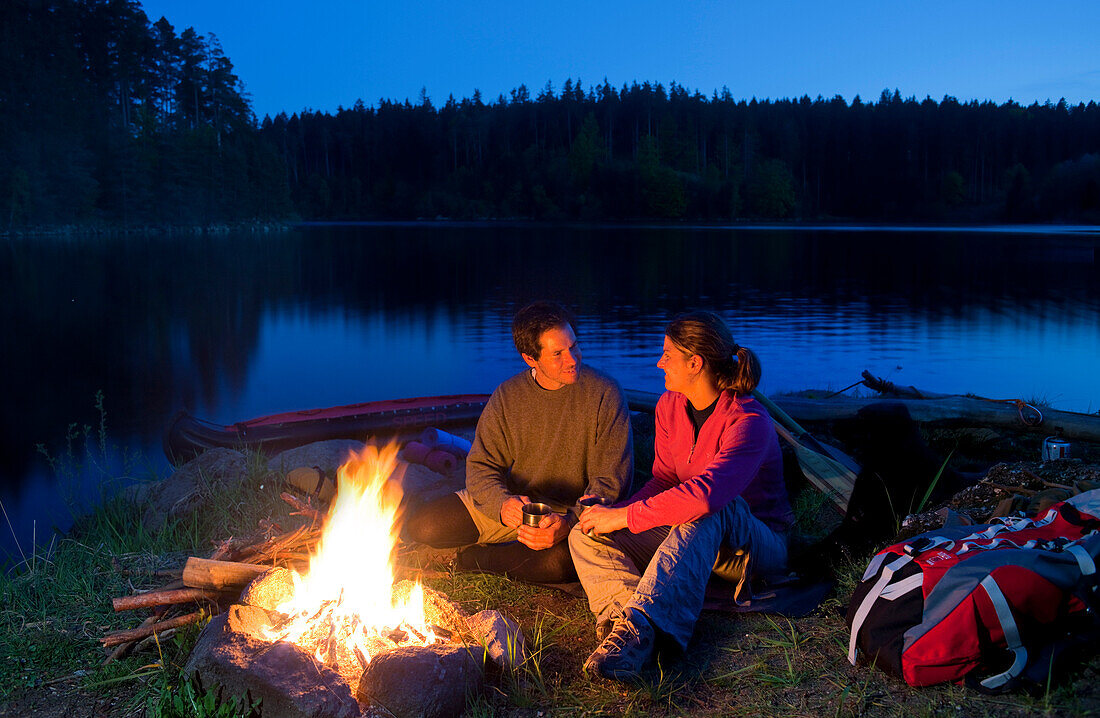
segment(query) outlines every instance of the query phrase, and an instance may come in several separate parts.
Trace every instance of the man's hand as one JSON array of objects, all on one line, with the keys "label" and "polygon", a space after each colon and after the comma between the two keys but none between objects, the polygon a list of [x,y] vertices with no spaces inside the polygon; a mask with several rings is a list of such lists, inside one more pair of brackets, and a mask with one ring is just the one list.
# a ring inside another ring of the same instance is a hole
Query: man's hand
[{"label": "man's hand", "polygon": [[545,550],[563,541],[568,535],[571,525],[560,513],[550,513],[549,515],[542,517],[538,527],[527,526],[522,524],[518,526],[518,540],[525,545],[534,550]]},{"label": "man's hand", "polygon": [[501,508],[500,515],[500,519],[503,524],[510,528],[517,528],[521,526],[523,521],[522,506],[531,501],[527,496],[512,496],[505,500]]},{"label": "man's hand", "polygon": [[590,535],[607,534],[617,530],[627,528],[627,519],[628,507],[615,508],[600,506],[592,506],[581,513],[579,523],[583,532]]}]

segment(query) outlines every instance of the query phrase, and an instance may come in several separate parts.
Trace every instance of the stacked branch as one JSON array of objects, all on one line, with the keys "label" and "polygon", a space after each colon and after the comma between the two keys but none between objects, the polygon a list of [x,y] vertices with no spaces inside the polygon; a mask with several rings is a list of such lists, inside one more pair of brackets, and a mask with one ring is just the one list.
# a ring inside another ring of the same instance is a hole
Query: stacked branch
[{"label": "stacked branch", "polygon": [[257,534],[248,539],[227,539],[218,543],[209,558],[189,557],[180,577],[156,589],[111,599],[115,611],[151,609],[152,613],[136,628],[106,633],[100,640],[102,646],[113,649],[106,659],[105,664],[120,658],[140,641],[154,635],[165,638],[179,628],[218,614],[235,601],[252,580],[274,567],[304,568],[320,535],[324,513],[312,506],[308,500],[304,501],[288,493],[283,493],[282,498],[295,509],[294,514],[308,518],[310,523],[285,532],[275,523],[263,520]]}]

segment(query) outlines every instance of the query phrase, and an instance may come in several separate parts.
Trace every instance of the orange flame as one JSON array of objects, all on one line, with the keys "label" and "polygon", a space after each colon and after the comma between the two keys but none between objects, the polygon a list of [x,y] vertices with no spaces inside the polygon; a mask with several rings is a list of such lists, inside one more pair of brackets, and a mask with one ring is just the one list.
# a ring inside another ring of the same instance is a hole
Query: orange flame
[{"label": "orange flame", "polygon": [[306,575],[295,574],[293,598],[277,607],[279,611],[292,617],[286,624],[265,631],[271,641],[286,640],[314,650],[315,656],[321,663],[365,666],[376,652],[398,645],[435,643],[436,639],[424,617],[423,593],[419,582],[404,600],[393,595],[394,573],[390,558],[395,545],[394,520],[400,496],[386,484],[396,465],[397,446],[393,443],[381,449],[369,444],[360,454],[353,453],[338,472],[337,491]]}]

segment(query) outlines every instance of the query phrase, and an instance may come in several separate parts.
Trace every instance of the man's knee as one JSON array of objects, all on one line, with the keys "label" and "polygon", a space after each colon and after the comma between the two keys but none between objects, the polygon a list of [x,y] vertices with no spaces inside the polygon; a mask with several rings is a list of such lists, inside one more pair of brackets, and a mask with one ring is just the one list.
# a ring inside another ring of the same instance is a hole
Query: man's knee
[{"label": "man's knee", "polygon": [[475,543],[478,539],[478,530],[461,500],[454,495],[448,495],[410,511],[403,524],[401,534],[403,539],[438,548],[450,548]]},{"label": "man's knee", "polygon": [[432,522],[426,518],[426,506],[420,506],[407,513],[401,528],[401,535],[403,539],[432,546],[435,537],[432,529]]}]

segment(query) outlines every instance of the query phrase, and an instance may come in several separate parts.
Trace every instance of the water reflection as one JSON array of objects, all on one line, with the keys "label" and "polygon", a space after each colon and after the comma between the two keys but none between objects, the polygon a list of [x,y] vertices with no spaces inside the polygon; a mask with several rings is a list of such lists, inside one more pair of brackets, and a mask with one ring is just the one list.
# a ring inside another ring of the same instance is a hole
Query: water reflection
[{"label": "water reflection", "polygon": [[901,382],[940,391],[1044,398],[1063,408],[1093,411],[1100,407],[1100,378],[1092,365],[1100,349],[1100,291],[1095,235],[836,230],[391,225],[364,227],[314,227],[274,236],[244,236],[8,241],[0,255],[0,309],[9,340],[0,365],[9,380],[9,409],[0,420],[0,459],[4,468],[2,498],[9,514],[64,522],[42,497],[58,493],[33,451],[36,441],[56,445],[69,423],[96,424],[93,396],[104,390],[112,439],[149,453],[158,469],[160,429],[178,407],[223,423],[282,410],[408,395],[486,391],[521,367],[510,344],[509,319],[514,307],[534,298],[555,297],[579,309],[586,359],[616,374],[625,386],[659,391],[662,383],[654,365],[664,323],[677,311],[698,306],[717,310],[730,321],[740,342],[757,350],[765,363],[765,391],[848,385],[866,368]]}]

